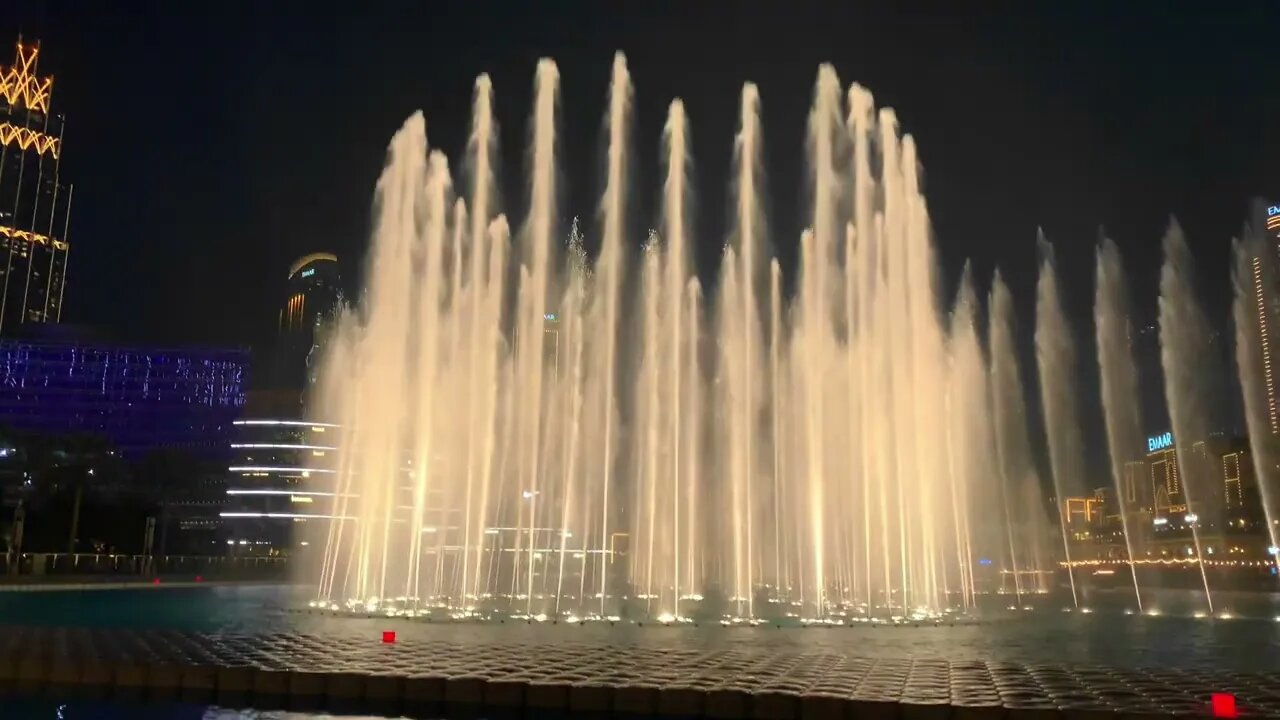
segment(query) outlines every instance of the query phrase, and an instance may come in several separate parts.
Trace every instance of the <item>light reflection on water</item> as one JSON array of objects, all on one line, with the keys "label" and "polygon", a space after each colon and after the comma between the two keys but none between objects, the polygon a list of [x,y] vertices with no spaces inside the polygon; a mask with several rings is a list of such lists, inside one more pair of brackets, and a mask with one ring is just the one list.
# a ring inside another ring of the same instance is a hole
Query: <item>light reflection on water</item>
[{"label": "light reflection on water", "polygon": [[1236,619],[1192,618],[1203,598],[1193,591],[1167,590],[1144,593],[1145,607],[1159,610],[1160,616],[1126,615],[1131,600],[1122,593],[1094,593],[1083,601],[1094,613],[1063,612],[1062,603],[1047,598],[1033,612],[999,610],[986,613],[979,622],[952,626],[797,628],[609,626],[536,623],[431,623],[380,618],[335,618],[300,613],[311,593],[308,589],[286,585],[72,592],[0,593],[0,615],[7,624],[177,629],[200,632],[300,632],[341,637],[378,637],[383,629],[394,628],[401,641],[434,640],[466,644],[539,646],[551,651],[564,642],[638,648],[728,649],[775,653],[833,653],[864,657],[934,657],[946,659],[1132,667],[1230,668],[1263,672],[1280,670],[1280,594],[1215,592],[1215,606],[1229,609]]},{"label": "light reflection on water", "polygon": [[385,716],[336,715],[288,711],[272,711],[248,709],[233,709],[215,706],[177,703],[137,703],[90,700],[61,701],[38,698],[0,697],[3,707],[3,717],[7,720],[325,720],[339,717],[343,720],[385,720]]}]

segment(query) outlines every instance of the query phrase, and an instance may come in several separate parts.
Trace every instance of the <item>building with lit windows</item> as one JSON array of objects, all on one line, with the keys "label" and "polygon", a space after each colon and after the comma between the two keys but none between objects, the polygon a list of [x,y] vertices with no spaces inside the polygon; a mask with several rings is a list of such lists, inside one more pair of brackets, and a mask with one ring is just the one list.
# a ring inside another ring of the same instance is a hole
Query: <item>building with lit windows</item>
[{"label": "building with lit windows", "polygon": [[341,279],[337,257],[330,253],[320,252],[301,257],[291,265],[287,279],[285,297],[278,311],[278,332],[270,364],[269,374],[264,385],[273,389],[295,393],[299,396],[299,416],[301,395],[313,380],[318,345],[323,335],[323,325],[332,315],[342,300]]},{"label": "building with lit windows", "polygon": [[51,110],[53,75],[40,73],[40,44],[18,42],[14,61],[9,66],[0,66],[0,335],[10,336],[26,323],[60,322],[64,295],[69,242],[69,219],[73,188],[60,177],[63,142],[64,117]]},{"label": "building with lit windows", "polygon": [[242,419],[236,421],[231,446],[232,460],[227,473],[226,499],[220,514],[229,554],[288,555],[315,534],[301,532],[308,522],[328,522],[334,511],[334,494],[332,490],[333,461],[337,451],[338,427],[331,424],[289,419]]},{"label": "building with lit windows", "polygon": [[[1187,505],[1183,491],[1183,483],[1176,450],[1170,432],[1148,440],[1148,448],[1147,465],[1149,472],[1153,514],[1160,517],[1187,512]],[[1164,439],[1169,438],[1166,445]]]},{"label": "building with lit windows", "polygon": [[[1205,550],[1211,554],[1230,547],[1251,548],[1257,554],[1268,546],[1263,507],[1259,493],[1251,450],[1246,439],[1215,436],[1191,444],[1180,468],[1171,433],[1148,438],[1149,452],[1146,463],[1150,473],[1153,503],[1150,522],[1152,533],[1144,537],[1142,531],[1135,531],[1135,536],[1155,543],[1147,547],[1169,554],[1168,546],[1178,546],[1173,554],[1184,551],[1193,525],[1198,530]],[[1203,483],[1194,483],[1190,489],[1192,497],[1188,503],[1184,470],[1204,479]]]},{"label": "building with lit windows", "polygon": [[1249,261],[1256,316],[1266,413],[1269,429],[1272,435],[1280,435],[1280,370],[1275,364],[1279,358],[1280,347],[1274,341],[1280,319],[1280,203],[1269,203],[1257,198],[1252,202],[1250,225],[1262,237],[1256,238],[1252,246],[1256,253]]},{"label": "building with lit windows", "polygon": [[1123,468],[1122,483],[1123,495],[1121,499],[1130,512],[1140,511],[1151,506],[1150,495],[1150,486],[1147,480],[1147,471],[1146,462],[1139,460],[1126,461]]},{"label": "building with lit windows", "polygon": [[198,460],[225,460],[233,422],[241,414],[245,400],[244,384],[249,360],[248,352],[241,349],[140,347],[69,337],[71,329],[64,326],[57,334],[50,328],[39,337],[27,339],[0,338],[0,426],[30,434],[46,436],[92,435],[104,438],[127,460],[140,459],[152,451],[165,450],[181,452]]},{"label": "building with lit windows", "polygon": [[[1116,567],[1136,558],[1139,583],[1163,586],[1196,587],[1202,580],[1192,563],[1203,560],[1205,567],[1231,586],[1245,587],[1255,580],[1275,583],[1265,571],[1269,563],[1270,537],[1254,469],[1254,461],[1247,439],[1215,435],[1185,447],[1181,465],[1173,435],[1167,432],[1147,437],[1147,460],[1126,463],[1120,489],[1127,507],[1121,508],[1111,487],[1098,488],[1089,496],[1064,498],[1061,508],[1069,555],[1077,570],[1075,580],[1096,587],[1121,587],[1133,578]],[[1204,479],[1188,484],[1187,475]]]}]

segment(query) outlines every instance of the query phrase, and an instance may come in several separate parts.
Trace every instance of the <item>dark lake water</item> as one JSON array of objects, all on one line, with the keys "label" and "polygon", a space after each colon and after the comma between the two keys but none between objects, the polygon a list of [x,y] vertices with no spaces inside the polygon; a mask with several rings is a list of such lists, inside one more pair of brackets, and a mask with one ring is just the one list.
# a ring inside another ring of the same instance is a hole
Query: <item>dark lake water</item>
[{"label": "dark lake water", "polygon": [[249,709],[233,709],[214,706],[171,703],[132,703],[101,701],[74,701],[66,702],[36,698],[0,698],[0,716],[8,720],[317,720],[340,717],[344,720],[384,720],[383,716],[334,715],[278,711],[265,711]]},{"label": "dark lake water", "polygon": [[284,586],[214,586],[199,588],[151,588],[127,590],[0,592],[0,624],[151,628],[223,633],[301,632],[324,635],[377,637],[385,629],[395,629],[401,638],[465,643],[552,646],[564,642],[596,644],[613,647],[736,649],[796,653],[831,653],[868,657],[917,657],[1014,662],[1024,664],[1104,665],[1123,667],[1169,667],[1280,672],[1280,596],[1255,593],[1214,597],[1220,613],[1231,607],[1232,618],[1190,616],[1202,606],[1196,592],[1172,590],[1146,597],[1147,608],[1160,607],[1160,616],[1125,614],[1124,599],[1093,598],[1094,612],[1087,614],[1046,607],[1029,611],[1000,609],[986,612],[979,621],[951,626],[893,627],[688,627],[526,624],[512,621],[505,623],[427,623],[400,619],[327,617],[297,612],[308,600],[307,588]]}]

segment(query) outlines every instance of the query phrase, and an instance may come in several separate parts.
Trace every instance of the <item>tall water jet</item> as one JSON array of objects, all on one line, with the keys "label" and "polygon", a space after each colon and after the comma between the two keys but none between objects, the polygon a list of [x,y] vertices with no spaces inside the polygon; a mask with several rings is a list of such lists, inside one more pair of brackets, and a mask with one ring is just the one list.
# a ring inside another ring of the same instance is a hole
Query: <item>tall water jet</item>
[{"label": "tall water jet", "polygon": [[663,473],[668,479],[661,494],[670,505],[665,536],[670,544],[664,553],[663,593],[670,582],[672,598],[663,610],[679,616],[681,537],[680,507],[683,499],[681,449],[686,440],[682,432],[683,401],[688,393],[688,378],[682,378],[684,367],[685,320],[686,284],[689,273],[689,248],[687,206],[689,163],[688,125],[683,102],[677,98],[670,105],[664,135],[667,152],[666,160],[667,176],[664,184],[663,215],[665,262],[661,293],[664,332],[661,380],[667,384],[663,406],[666,411],[663,421],[669,433],[665,439],[667,467]]},{"label": "tall water jet", "polygon": [[1143,462],[1139,452],[1142,435],[1137,373],[1132,344],[1133,329],[1121,255],[1116,243],[1104,237],[1096,252],[1096,289],[1094,315],[1102,398],[1112,477],[1120,512],[1131,578],[1133,583],[1138,612],[1142,611],[1142,599],[1137,573],[1134,529],[1131,525],[1131,516],[1139,499],[1136,478],[1129,479],[1130,464]]},{"label": "tall water jet", "polygon": [[[919,166],[914,138],[905,134],[901,140],[897,166],[882,170],[887,198],[898,192],[898,227],[887,234],[891,243],[901,237],[906,280],[901,289],[905,295],[908,318],[911,379],[908,390],[904,388],[900,405],[909,408],[907,431],[898,435],[907,459],[915,466],[915,485],[929,499],[923,502],[911,498],[904,486],[899,486],[899,522],[909,543],[905,549],[904,564],[910,571],[910,583],[904,583],[904,597],[911,598],[907,607],[933,607],[943,604],[947,595],[945,553],[941,546],[949,513],[943,512],[950,487],[955,481],[943,460],[949,453],[942,415],[934,410],[927,399],[944,398],[946,367],[942,320],[938,311],[938,286],[928,213],[920,193]],[[896,116],[888,109],[881,111],[882,147],[890,147],[890,135],[898,133]],[[891,212],[885,214],[891,228],[894,220],[893,203],[885,201]],[[909,507],[912,502],[919,506],[914,511]],[[893,156],[885,151],[886,160]]]},{"label": "tall water jet", "polygon": [[724,581],[731,590],[730,600],[734,607],[735,615],[741,617],[750,616],[747,606],[751,601],[751,584],[748,578],[751,555],[750,531],[751,484],[746,472],[746,459],[742,453],[749,430],[742,392],[749,379],[745,377],[743,325],[738,322],[743,292],[737,270],[738,261],[736,251],[731,247],[725,250],[722,265],[720,314],[718,321],[721,340],[718,361],[720,382],[717,397],[725,422],[724,430],[719,435],[719,442],[725,450],[724,460],[727,466],[729,519],[732,530],[731,553],[724,558],[733,573],[726,573]]},{"label": "tall water jet", "polygon": [[1069,516],[1064,511],[1066,499],[1080,490],[1083,479],[1082,461],[1084,450],[1076,402],[1075,347],[1061,301],[1052,246],[1041,233],[1036,240],[1042,257],[1037,287],[1035,342],[1041,394],[1058,522],[1060,528],[1073,604],[1079,606],[1068,536]]},{"label": "tall water jet", "polygon": [[[879,294],[875,235],[876,209],[874,202],[876,188],[871,171],[871,141],[875,126],[873,97],[869,91],[855,83],[847,93],[848,109],[847,126],[852,148],[852,205],[853,215],[846,252],[846,318],[850,348],[848,360],[850,404],[857,409],[850,421],[850,449],[857,459],[850,469],[857,474],[860,481],[850,500],[862,509],[862,549],[858,573],[864,586],[861,599],[867,618],[873,614],[876,603],[873,561],[876,557],[873,532],[875,504],[873,477],[877,476],[875,448],[879,445],[874,436],[880,426],[876,408],[864,399],[873,396],[878,377],[872,366],[878,360],[872,350],[877,337],[879,309],[874,303]],[[891,607],[891,598],[886,596],[884,606]]]},{"label": "tall water jet", "polygon": [[1213,613],[1213,602],[1206,571],[1200,530],[1202,517],[1207,526],[1221,526],[1222,520],[1209,479],[1207,462],[1201,462],[1197,450],[1208,439],[1210,400],[1205,395],[1205,378],[1209,377],[1210,368],[1208,348],[1212,346],[1209,325],[1195,296],[1194,262],[1180,227],[1172,218],[1162,244],[1165,258],[1160,278],[1159,317],[1161,357],[1165,378],[1165,395],[1173,430],[1177,461],[1185,507],[1183,522],[1191,532],[1208,611]]},{"label": "tall water jet", "polygon": [[783,469],[789,458],[783,453],[787,446],[784,433],[784,425],[789,416],[783,372],[782,276],[779,264],[775,258],[769,265],[769,325],[770,329],[769,352],[769,389],[772,441],[773,500],[775,509],[774,527],[775,560],[774,581],[779,590],[779,598],[784,597],[791,592],[791,578],[789,528],[785,520],[790,516],[789,505],[793,494],[786,492]]},{"label": "tall water jet", "polygon": [[997,463],[1007,535],[1007,543],[1015,593],[1020,604],[1022,594],[1029,590],[1022,581],[1023,562],[1039,571],[1027,555],[1033,555],[1036,542],[1034,518],[1027,518],[1020,524],[1014,519],[1022,513],[1023,486],[1033,477],[1031,454],[1026,427],[1026,413],[1014,338],[1013,299],[998,271],[992,283],[990,302],[989,346],[994,434]]},{"label": "tall water jet", "polygon": [[[745,602],[748,615],[754,597],[756,559],[763,556],[756,546],[755,507],[759,429],[756,422],[758,409],[757,390],[761,366],[761,335],[757,294],[761,244],[764,225],[762,207],[762,180],[759,93],[754,83],[745,83],[741,93],[739,128],[734,142],[733,231],[731,242],[722,259],[721,310],[726,339],[723,376],[732,384],[725,392],[730,438],[723,443],[726,465],[730,470],[731,515],[737,534],[734,545],[734,564],[739,570],[732,584],[740,616]],[[774,517],[772,562],[776,574],[781,532],[781,514]]]},{"label": "tall water jet", "polygon": [[636,388],[637,440],[634,486],[634,507],[636,511],[632,527],[632,536],[645,538],[644,545],[636,548],[631,564],[634,582],[644,582],[638,597],[645,600],[646,612],[652,611],[652,600],[657,598],[654,582],[656,571],[659,535],[660,467],[658,463],[661,426],[659,410],[662,401],[660,363],[662,356],[660,342],[662,327],[661,323],[662,249],[658,235],[652,231],[642,250],[640,291],[641,347],[640,370]]},{"label": "tall water jet", "polygon": [[679,581],[685,595],[676,592],[676,607],[680,609],[682,600],[701,597],[703,574],[700,563],[705,554],[706,537],[701,514],[704,510],[701,491],[698,481],[703,471],[704,433],[703,416],[704,398],[698,339],[701,335],[700,314],[702,310],[701,288],[696,278],[690,278],[686,287],[687,311],[685,315],[687,327],[683,375],[687,379],[689,388],[683,401],[684,420],[681,425],[686,429],[688,448],[684,454],[683,513],[681,517],[683,525],[676,530],[685,539],[682,559],[678,557],[684,569],[684,577]]},{"label": "tall water jet", "polygon": [[[991,466],[993,445],[989,423],[991,402],[987,365],[983,353],[978,323],[979,303],[970,265],[966,263],[951,318],[950,375],[946,406],[949,423],[948,443],[952,476],[960,480],[953,484],[951,500],[955,530],[955,549],[965,607],[976,603],[976,586],[972,572],[975,538],[969,515],[973,507],[1002,507],[1003,492],[984,492],[974,480],[995,475]],[[979,547],[996,548],[1003,544],[1004,538],[991,536],[989,530],[976,540]]]},{"label": "tall water jet", "polygon": [[517,303],[516,373],[520,391],[517,475],[522,500],[517,523],[517,548],[525,550],[524,576],[527,612],[532,610],[538,545],[548,525],[540,522],[540,496],[542,492],[543,396],[545,377],[544,323],[548,317],[555,247],[553,238],[556,219],[556,184],[555,129],[559,76],[555,63],[547,58],[538,62],[535,85],[532,140],[530,159],[532,166],[528,216],[522,233],[525,263],[520,269]]},{"label": "tall water jet", "polygon": [[[326,528],[323,552],[320,556],[320,567],[308,569],[319,576],[318,597],[332,597],[339,563],[344,554],[349,561],[353,554],[347,545],[354,519],[350,514],[350,497],[352,493],[352,454],[343,452],[336,469],[337,481],[332,485],[335,495],[331,514],[335,518]],[[322,387],[333,387],[336,383],[356,377],[359,335],[359,326],[350,308],[339,307],[317,372],[317,382]],[[307,418],[317,422],[324,422],[323,418],[338,417],[348,412],[346,395],[329,392],[314,397],[307,407]],[[339,429],[339,446],[345,446],[353,440],[352,426],[346,426]],[[346,592],[345,581],[339,592]],[[353,384],[358,387],[361,382],[358,378]]]},{"label": "tall water jet", "polygon": [[[417,221],[426,169],[426,130],[423,115],[415,113],[391,141],[387,167],[379,181],[376,197],[375,251],[370,270],[367,328],[362,340],[357,377],[378,378],[378,382],[362,383],[363,403],[354,413],[344,418],[344,425],[354,425],[352,446],[367,448],[351,473],[375,477],[398,477],[401,471],[401,430],[409,419],[403,399],[409,395],[411,379],[406,365],[409,354],[413,258]],[[386,582],[393,559],[388,539],[395,507],[396,485],[388,482],[384,488],[363,488],[362,521],[356,527],[354,595],[363,598],[386,598]]]},{"label": "tall water jet", "polygon": [[[409,518],[410,528],[408,564],[406,568],[406,595],[421,599],[422,546],[427,512],[427,495],[436,473],[433,445],[437,438],[435,413],[440,406],[435,392],[440,385],[442,329],[445,318],[440,312],[443,294],[444,253],[448,229],[451,182],[447,159],[437,150],[429,155],[424,197],[424,241],[415,248],[422,279],[415,290],[421,295],[410,299],[410,305],[417,313],[410,312],[408,330],[416,331],[416,345],[410,345],[408,362],[416,366],[416,384],[412,385],[409,403],[413,410],[412,426],[414,430],[410,470],[412,485],[412,513]],[[384,541],[389,538],[394,505],[388,505]],[[438,582],[429,586],[433,597],[441,591]],[[385,587],[379,595],[386,598]]]},{"label": "tall water jet", "polygon": [[599,261],[600,275],[600,291],[596,318],[603,347],[594,373],[603,387],[599,395],[596,418],[602,428],[601,449],[598,462],[600,527],[598,546],[599,615],[606,615],[609,567],[613,560],[610,516],[611,512],[610,491],[613,484],[615,431],[614,418],[617,413],[617,346],[619,333],[621,293],[624,269],[623,235],[626,219],[625,205],[627,194],[626,180],[632,88],[625,56],[619,51],[613,59],[607,118],[607,172],[601,208],[603,235]]},{"label": "tall water jet", "polygon": [[[587,620],[641,613],[673,623],[695,614],[728,623],[752,621],[764,612],[833,619],[853,613],[926,616],[973,603],[972,556],[1006,521],[975,527],[969,518],[1002,489],[1021,520],[1036,489],[1027,451],[1018,451],[1017,476],[1000,485],[991,480],[992,402],[1024,416],[1011,340],[1002,345],[992,367],[1013,368],[1014,385],[996,384],[978,342],[976,294],[968,277],[949,323],[943,315],[914,141],[857,85],[845,97],[831,68],[820,70],[808,134],[815,204],[800,256],[802,275],[790,306],[779,263],[766,252],[758,91],[745,85],[735,149],[733,218],[715,303],[704,303],[693,266],[687,122],[680,102],[669,110],[661,221],[630,276],[626,271],[626,152],[631,90],[624,59],[618,55],[611,84],[600,254],[592,263],[576,222],[562,254],[557,237],[555,130],[558,74],[549,60],[538,66],[532,122],[528,212],[515,239],[497,206],[492,90],[486,78],[477,79],[464,197],[454,198],[445,156],[427,151],[424,120],[415,115],[393,141],[378,195],[367,292],[358,311],[342,313],[325,354],[314,413],[340,425],[341,450],[315,473],[332,475],[334,492],[317,601],[360,611]],[[1016,549],[1038,559],[1013,566],[1041,568],[1033,523],[1020,522]],[[623,312],[626,288],[635,289],[635,311]]]},{"label": "tall water jet", "polygon": [[473,98],[471,131],[468,141],[468,165],[470,176],[470,254],[466,301],[469,311],[467,326],[468,365],[477,370],[467,374],[467,391],[471,402],[466,403],[467,432],[466,441],[467,480],[464,499],[462,581],[464,593],[474,599],[479,593],[481,554],[478,550],[484,537],[483,521],[488,515],[492,441],[495,420],[492,394],[498,347],[497,338],[492,335],[497,319],[485,316],[490,303],[488,295],[495,290],[486,281],[492,250],[488,243],[494,192],[494,158],[497,153],[497,134],[492,105],[493,97],[492,83],[487,75],[481,75],[476,81]]},{"label": "tall water jet", "polygon": [[825,614],[826,572],[826,529],[825,518],[826,462],[823,449],[826,430],[825,391],[822,384],[830,351],[826,342],[830,331],[831,271],[835,264],[835,251],[839,220],[839,199],[840,179],[836,165],[838,144],[843,125],[840,84],[833,67],[824,64],[819,70],[809,122],[809,158],[813,197],[812,224],[802,238],[801,340],[804,360],[805,454],[806,480],[804,493],[807,498],[810,554],[816,616]]},{"label": "tall water jet", "polygon": [[572,225],[567,251],[567,288],[558,309],[563,321],[555,334],[558,362],[560,345],[566,348],[566,369],[562,374],[557,367],[559,398],[557,409],[565,424],[560,430],[561,455],[557,474],[561,480],[558,495],[561,512],[558,527],[558,565],[556,573],[555,614],[561,615],[567,557],[572,529],[587,519],[579,509],[587,494],[582,484],[581,462],[583,437],[582,411],[586,400],[585,345],[586,296],[590,274],[583,238],[576,217]]},{"label": "tall water jet", "polygon": [[[1280,499],[1275,486],[1277,470],[1280,465],[1280,448],[1277,444],[1277,409],[1273,403],[1275,382],[1270,338],[1275,331],[1275,315],[1268,306],[1269,287],[1274,287],[1270,269],[1266,259],[1267,247],[1261,228],[1246,227],[1242,238],[1233,243],[1234,264],[1232,278],[1234,288],[1233,315],[1235,329],[1237,370],[1244,401],[1245,417],[1250,441],[1255,473],[1271,548],[1280,547],[1280,530],[1277,526],[1280,510],[1276,504]],[[1243,504],[1243,498],[1238,498],[1236,503]],[[1273,549],[1272,564],[1276,561]],[[1226,505],[1231,505],[1229,496]]]}]

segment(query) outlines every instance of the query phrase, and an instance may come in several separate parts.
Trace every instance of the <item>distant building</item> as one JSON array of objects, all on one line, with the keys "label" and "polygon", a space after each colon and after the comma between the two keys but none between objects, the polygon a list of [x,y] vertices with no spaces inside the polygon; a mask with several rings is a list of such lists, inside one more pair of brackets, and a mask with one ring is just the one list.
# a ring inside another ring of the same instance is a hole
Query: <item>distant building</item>
[{"label": "distant building", "polygon": [[1276,343],[1276,334],[1280,329],[1280,233],[1280,204],[1272,204],[1259,200],[1254,200],[1249,224],[1265,233],[1262,244],[1254,246],[1263,252],[1251,258],[1251,272],[1260,351],[1268,426],[1272,435],[1280,435],[1280,379],[1277,375],[1280,369],[1275,367],[1275,362],[1280,361],[1280,347]]},{"label": "distant building", "polygon": [[1123,500],[1130,513],[1139,510],[1151,507],[1150,488],[1147,478],[1146,463],[1140,460],[1125,462],[1123,472]]},{"label": "distant building", "polygon": [[13,65],[0,66],[0,335],[11,336],[25,323],[60,322],[65,289],[72,187],[60,177],[64,117],[50,110],[53,76],[38,74],[39,44],[26,44],[19,40]]},{"label": "distant building", "polygon": [[1171,514],[1186,513],[1187,506],[1183,491],[1183,480],[1177,458],[1176,448],[1172,445],[1152,449],[1146,457],[1150,475],[1151,496],[1155,514],[1162,517]]},{"label": "distant building", "polygon": [[258,389],[290,394],[294,397],[293,408],[285,414],[301,417],[302,395],[313,379],[317,345],[322,337],[324,322],[332,316],[342,299],[340,270],[337,257],[330,253],[319,252],[307,255],[294,262],[290,268],[283,301],[278,311],[277,336],[265,364],[265,376],[257,383]]},{"label": "distant building", "polygon": [[336,510],[332,488],[332,462],[337,450],[338,427],[331,424],[288,419],[247,418],[236,421],[231,447],[233,454],[227,475],[226,497],[221,517],[229,553],[263,555],[290,554],[296,545],[307,541],[313,534],[298,532],[310,521],[327,523]]},{"label": "distant building", "polygon": [[138,459],[154,450],[171,450],[186,453],[197,459],[225,458],[233,422],[241,413],[245,399],[244,383],[249,354],[241,349],[163,348],[118,345],[101,341],[38,337],[30,339],[0,338],[0,426],[23,432],[48,436],[82,434],[97,435],[109,441],[127,459]]},{"label": "distant building", "polygon": [[[1186,545],[1192,525],[1199,529],[1201,540],[1207,552],[1221,552],[1228,547],[1236,547],[1238,552],[1246,552],[1248,544],[1256,554],[1266,547],[1265,517],[1254,468],[1254,462],[1247,439],[1217,436],[1191,444],[1180,465],[1171,433],[1148,438],[1149,452],[1146,463],[1151,477],[1151,520],[1157,543]],[[1187,487],[1184,471],[1202,479]],[[1252,542],[1245,538],[1252,533],[1257,535]]]}]

